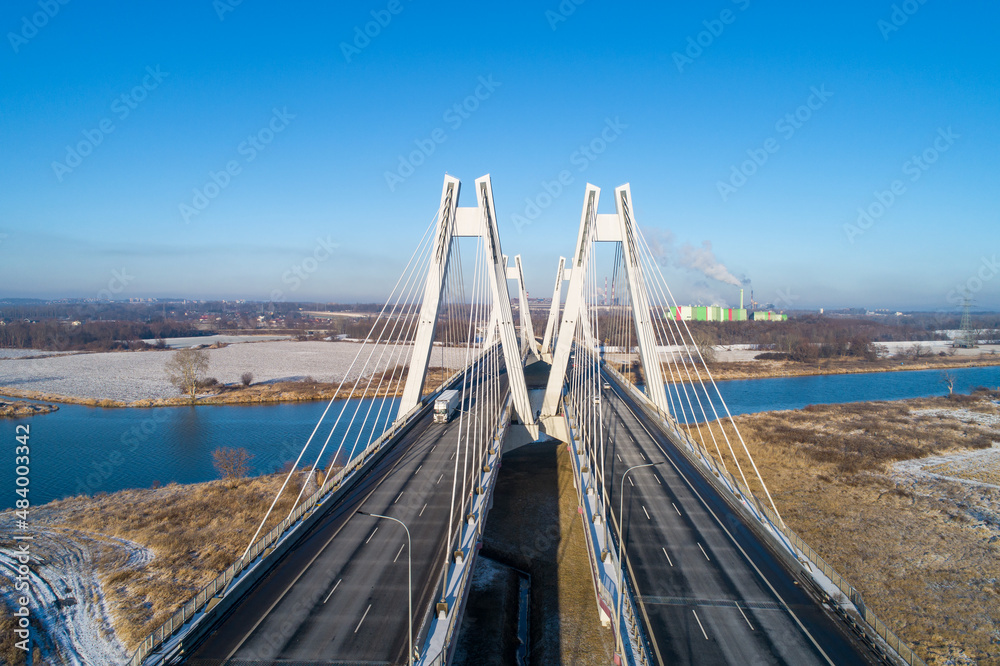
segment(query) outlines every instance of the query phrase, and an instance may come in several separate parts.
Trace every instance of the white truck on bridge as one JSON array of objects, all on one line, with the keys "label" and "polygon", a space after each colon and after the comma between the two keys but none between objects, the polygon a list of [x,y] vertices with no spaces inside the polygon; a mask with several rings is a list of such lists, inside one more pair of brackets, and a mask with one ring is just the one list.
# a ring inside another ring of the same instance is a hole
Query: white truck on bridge
[{"label": "white truck on bridge", "polygon": [[459,402],[461,393],[459,390],[445,390],[435,400],[433,421],[436,423],[447,423],[450,419]]}]

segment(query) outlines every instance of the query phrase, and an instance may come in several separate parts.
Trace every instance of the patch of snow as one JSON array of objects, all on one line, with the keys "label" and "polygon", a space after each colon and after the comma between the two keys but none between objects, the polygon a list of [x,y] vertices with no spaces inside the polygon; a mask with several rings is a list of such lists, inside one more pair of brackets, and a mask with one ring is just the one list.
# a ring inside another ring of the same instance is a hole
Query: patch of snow
[{"label": "patch of snow", "polygon": [[[122,539],[104,538],[99,540],[82,531],[49,529],[32,526],[31,551],[34,557],[30,565],[31,605],[32,616],[39,621],[47,635],[47,642],[55,646],[56,654],[43,654],[46,662],[86,666],[125,663],[131,656],[116,637],[98,576],[95,557],[101,546],[116,548],[125,561],[118,566],[123,569],[143,567],[153,558],[152,552],[139,544]],[[18,564],[11,548],[1,548],[0,553],[0,577],[15,578]],[[9,512],[0,517],[0,528],[9,534],[13,527],[13,513]],[[22,593],[15,592],[12,586],[5,586],[2,592],[10,603]]]}]

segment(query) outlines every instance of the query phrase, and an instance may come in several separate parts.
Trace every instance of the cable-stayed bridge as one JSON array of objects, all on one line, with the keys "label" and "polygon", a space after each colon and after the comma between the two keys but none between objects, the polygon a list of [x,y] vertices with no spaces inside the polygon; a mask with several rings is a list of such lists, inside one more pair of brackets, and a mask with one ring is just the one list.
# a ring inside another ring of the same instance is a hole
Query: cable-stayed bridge
[{"label": "cable-stayed bridge", "polygon": [[[559,262],[548,319],[540,341],[534,335],[519,255],[510,264],[501,247],[490,176],[475,180],[471,206],[460,206],[461,182],[446,175],[438,208],[336,394],[358,400],[331,400],[242,556],[141,645],[132,664],[446,664],[451,656],[505,441],[514,427],[531,439],[552,438],[565,442],[573,462],[592,571],[596,611],[616,637],[616,662],[639,664],[834,664],[923,663],[865,607],[860,595],[785,525],[685,323],[667,316],[676,302],[636,221],[628,184],[614,190],[614,213],[599,213],[600,188],[587,184],[574,255]],[[528,392],[524,365],[551,364],[545,390]],[[286,493],[297,498],[287,517],[273,513]],[[507,280],[516,280],[519,316],[515,322]]]}]

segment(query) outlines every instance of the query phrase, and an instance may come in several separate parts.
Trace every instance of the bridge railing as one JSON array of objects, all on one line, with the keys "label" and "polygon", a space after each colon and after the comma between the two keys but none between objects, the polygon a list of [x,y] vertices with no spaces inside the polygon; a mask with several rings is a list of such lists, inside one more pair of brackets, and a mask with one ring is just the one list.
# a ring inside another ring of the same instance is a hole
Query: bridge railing
[{"label": "bridge railing", "polygon": [[367,462],[368,458],[379,450],[383,444],[409,425],[412,419],[428,405],[426,399],[396,421],[378,438],[357,455],[335,474],[324,481],[321,487],[307,498],[284,519],[263,536],[254,542],[246,556],[237,560],[188,601],[163,624],[148,635],[138,647],[129,662],[129,666],[138,666],[151,654],[163,645],[193,618],[199,611],[207,610],[210,602],[225,591],[233,581],[253,565],[257,564],[262,554],[266,556],[275,545],[305,516],[325,500],[329,494],[335,491]]},{"label": "bridge railing", "polygon": [[[809,545],[792,530],[743,483],[726,470],[719,467],[714,457],[704,451],[702,456],[694,457],[679,446],[681,453],[697,464],[707,467],[710,474],[717,477],[714,481],[720,481],[739,491],[743,496],[736,499],[752,498],[753,505],[741,504],[750,514],[761,513],[754,516],[764,525],[766,534],[775,535],[768,530],[775,530],[787,540],[787,544],[779,544],[793,549],[793,553],[801,565],[803,557],[813,567],[822,573],[857,609],[858,613],[870,630],[879,638],[905,663],[911,666],[927,666],[925,661],[918,655],[864,604],[862,595]],[[678,428],[670,426],[677,422],[651,402],[648,397],[623,375],[609,364],[604,364],[604,370],[613,376],[620,385],[628,390],[646,412],[660,423],[668,426],[672,433],[679,437],[693,450],[703,451],[701,446]],[[842,604],[838,603],[833,607],[859,636],[877,651],[885,653],[880,644],[844,610]],[[710,475],[708,480],[713,481]]]},{"label": "bridge railing", "polygon": [[[449,586],[446,581],[446,588],[454,589],[453,600],[453,611],[447,614],[446,624],[439,631],[434,625],[439,619],[432,619],[423,655],[417,662],[420,666],[445,666],[454,647],[455,630],[459,628],[460,614],[457,610],[464,605],[467,597],[476,555],[475,539],[462,540],[462,534],[466,526],[460,525],[457,534],[460,544],[464,542],[467,547],[460,547],[467,562],[466,566],[460,567],[452,566],[445,573],[446,579],[452,575],[458,576],[457,584]],[[492,503],[491,498],[497,476],[497,462],[502,452],[502,448],[510,423],[513,410],[512,396],[508,393],[497,427],[492,437],[491,451],[488,455],[488,459],[493,461],[492,482],[486,488],[486,493],[479,505],[479,510],[472,509],[477,517],[474,532],[477,540],[485,526],[486,515]]]},{"label": "bridge railing", "polygon": [[[621,636],[623,647],[628,646],[623,657],[629,666],[644,666],[654,662],[649,649],[649,642],[639,618],[635,600],[637,595],[630,576],[620,568],[623,564],[609,542],[603,542],[594,521],[595,515],[601,515],[603,521],[608,519],[602,515],[606,494],[605,488],[601,488],[601,498],[596,497],[597,483],[592,470],[586,469],[590,465],[583,459],[586,454],[581,448],[580,416],[575,413],[571,400],[565,393],[562,397],[563,415],[566,420],[570,442],[569,447],[571,463],[577,482],[578,503],[585,515],[584,532],[592,577],[598,604],[615,623],[615,632]],[[622,589],[617,578],[612,579],[608,574],[608,564],[613,568],[618,566],[621,576]],[[623,594],[621,606],[623,617],[617,618],[618,597]],[[611,563],[606,563],[604,559],[604,548]]]}]

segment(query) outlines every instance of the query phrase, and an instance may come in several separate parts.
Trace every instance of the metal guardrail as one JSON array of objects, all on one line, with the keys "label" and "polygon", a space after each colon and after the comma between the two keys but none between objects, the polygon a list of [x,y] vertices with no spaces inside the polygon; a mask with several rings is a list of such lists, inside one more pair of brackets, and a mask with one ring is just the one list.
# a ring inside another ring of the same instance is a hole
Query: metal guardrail
[{"label": "metal guardrail", "polygon": [[[766,516],[767,526],[781,533],[796,550],[813,566],[824,574],[858,610],[860,616],[868,626],[902,661],[911,666],[927,666],[926,662],[887,627],[864,603],[861,594],[851,585],[811,547],[793,531],[769,508],[759,501],[757,497],[727,470],[719,469],[716,459],[707,453],[703,454],[715,464],[708,470],[735,488],[747,498],[752,498],[756,509]],[[677,423],[669,415],[665,414],[617,370],[609,365],[604,365],[604,369],[615,377],[619,384],[630,392],[644,410],[663,424]],[[882,648],[843,608],[841,604],[836,604],[835,609],[852,628],[858,634],[877,652]],[[678,428],[670,428],[692,448],[701,450],[700,445]],[[678,448],[686,457],[698,464],[707,465],[705,460],[688,456],[685,450]]]},{"label": "metal guardrail", "polygon": [[[618,589],[618,580],[614,581],[616,595],[624,595],[621,606],[624,616],[621,621],[615,616],[615,633],[621,633],[623,640],[629,647],[626,658],[632,666],[646,666],[653,661],[648,653],[649,641],[637,616],[636,595],[629,576],[622,571],[622,589]],[[589,504],[584,498],[585,491],[584,472],[580,466],[579,433],[578,424],[580,420],[574,410],[568,395],[562,395],[563,413],[570,436],[571,461],[575,476],[580,481],[576,483],[579,505],[584,508],[585,514],[590,511]],[[611,595],[608,585],[601,574],[597,558],[601,554],[595,546],[592,532],[593,516],[588,514],[584,531],[593,581],[598,598],[598,604],[602,601],[609,606],[609,615],[615,614],[610,608],[618,609],[617,598]],[[609,556],[616,560],[618,555],[611,550],[611,546],[608,542]]]},{"label": "metal guardrail", "polygon": [[408,425],[411,419],[420,411],[426,408],[426,400],[419,403],[402,418],[398,419],[377,439],[356,456],[336,474],[326,480],[322,486],[305,500],[287,517],[252,545],[246,557],[237,560],[187,602],[164,623],[144,639],[128,662],[129,666],[139,666],[152,653],[164,644],[212,600],[225,591],[234,579],[257,562],[258,558],[274,545],[308,513],[325,500],[328,494],[338,489],[343,482],[348,479],[387,441]]},{"label": "metal guardrail", "polygon": [[[464,569],[455,597],[456,601],[456,612],[450,613],[442,651],[424,666],[444,666],[447,662],[447,657],[459,619],[463,614],[457,611],[464,604],[473,570],[472,559],[477,555],[474,547],[470,553],[470,565]],[[498,456],[502,451],[502,446],[513,411],[512,396],[508,393],[502,416],[496,431],[493,436],[494,443]],[[489,507],[490,502],[486,500],[483,504],[483,514],[477,524],[477,529],[480,533],[485,527],[485,514]],[[489,492],[494,492],[496,475],[494,478],[494,483]],[[459,527],[459,535],[463,528]]]}]

